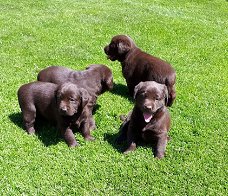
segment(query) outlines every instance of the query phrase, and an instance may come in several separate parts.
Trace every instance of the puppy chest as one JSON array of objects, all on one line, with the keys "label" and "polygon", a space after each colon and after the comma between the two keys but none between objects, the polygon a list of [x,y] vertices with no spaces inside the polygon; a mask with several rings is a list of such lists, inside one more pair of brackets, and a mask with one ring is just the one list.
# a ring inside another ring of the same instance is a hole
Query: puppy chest
[{"label": "puppy chest", "polygon": [[142,139],[148,142],[150,142],[156,140],[158,140],[156,139],[160,136],[159,135],[163,133],[163,130],[160,130],[156,128],[151,128],[149,129],[142,129],[141,133],[141,137],[144,138]]}]

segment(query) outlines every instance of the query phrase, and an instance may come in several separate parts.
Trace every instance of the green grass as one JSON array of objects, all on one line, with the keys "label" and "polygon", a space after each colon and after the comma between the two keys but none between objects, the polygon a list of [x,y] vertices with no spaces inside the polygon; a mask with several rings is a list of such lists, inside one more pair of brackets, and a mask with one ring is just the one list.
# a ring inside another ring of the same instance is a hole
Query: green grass
[{"label": "green grass", "polygon": [[[66,0],[32,1],[0,0],[0,80],[1,84],[0,93],[0,195],[180,195],[227,195],[228,163],[227,150],[228,94],[228,56],[227,51],[228,45],[227,16],[228,2],[224,0],[196,0],[188,1],[180,0],[154,1],[144,0],[140,1],[136,0],[86,0],[80,1]],[[22,128],[22,121],[16,93],[21,84],[36,80],[37,72],[49,65],[63,65],[77,70],[84,69],[88,64],[99,63],[108,65],[113,71],[115,84],[127,85],[122,75],[120,63],[108,61],[102,49],[115,34],[129,34],[140,48],[171,63],[177,72],[177,98],[173,106],[169,109],[172,119],[172,126],[170,132],[172,140],[168,143],[166,157],[160,161],[153,158],[151,149],[147,147],[138,147],[136,151],[126,156],[120,153],[121,146],[117,146],[113,143],[121,123],[118,116],[132,109],[133,104],[125,95],[124,89],[116,89],[99,97],[97,110],[94,115],[97,125],[97,130],[92,133],[97,140],[93,142],[85,142],[79,133],[75,133],[81,147],[69,149],[56,132],[53,126],[40,122],[38,135],[28,136]]]}]

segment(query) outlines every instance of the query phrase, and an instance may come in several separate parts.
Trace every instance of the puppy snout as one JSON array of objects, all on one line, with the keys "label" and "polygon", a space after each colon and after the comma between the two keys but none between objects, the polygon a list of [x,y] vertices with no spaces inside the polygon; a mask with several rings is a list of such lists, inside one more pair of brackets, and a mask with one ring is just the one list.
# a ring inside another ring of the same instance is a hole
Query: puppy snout
[{"label": "puppy snout", "polygon": [[153,108],[151,107],[153,106],[144,104],[144,108],[148,110],[151,110]]},{"label": "puppy snout", "polygon": [[66,106],[61,106],[63,107],[60,107],[61,112],[66,113],[68,109],[67,108]]},{"label": "puppy snout", "polygon": [[63,107],[65,108],[61,108],[62,111],[67,111],[67,107]]}]

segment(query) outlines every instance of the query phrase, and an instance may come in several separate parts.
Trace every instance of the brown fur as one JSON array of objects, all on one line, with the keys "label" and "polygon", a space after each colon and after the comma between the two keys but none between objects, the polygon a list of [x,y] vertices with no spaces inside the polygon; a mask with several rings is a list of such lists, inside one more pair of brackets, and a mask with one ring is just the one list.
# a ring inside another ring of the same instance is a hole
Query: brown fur
[{"label": "brown fur", "polygon": [[65,67],[59,66],[51,66],[44,69],[39,72],[38,77],[37,76],[38,81],[49,82],[57,84],[62,84],[66,82],[71,82],[77,85],[77,86],[81,88],[85,88],[88,92],[90,94],[91,98],[87,106],[90,113],[91,119],[92,119],[90,123],[91,130],[96,128],[95,122],[92,116],[92,112],[96,102],[98,96],[106,91],[111,90],[113,87],[113,79],[112,72],[107,66],[98,64],[92,64],[84,70],[82,71],[76,71]]},{"label": "brown fur", "polygon": [[77,146],[78,144],[76,140],[72,131],[72,127],[76,125],[81,131],[83,135],[86,140],[93,140],[90,134],[90,125],[91,117],[88,110],[85,106],[89,103],[90,96],[86,90],[82,88],[78,88],[75,84],[69,83],[65,83],[61,85],[57,85],[52,83],[42,82],[33,82],[21,86],[18,91],[18,99],[19,103],[22,113],[23,117],[23,121],[26,131],[30,134],[35,133],[34,124],[36,118],[38,114],[50,121],[56,123],[58,129],[68,145],[71,147]]},{"label": "brown fur", "polygon": [[166,146],[168,138],[168,132],[170,128],[170,121],[171,121],[169,113],[165,105],[167,98],[168,93],[167,88],[165,85],[157,83],[153,81],[149,81],[145,82],[140,82],[135,88],[134,96],[136,101],[133,111],[130,112],[123,123],[120,131],[121,135],[119,136],[118,141],[122,141],[126,139],[128,146],[124,153],[126,154],[136,149],[137,142],[141,140],[151,143],[155,145],[155,157],[159,158],[163,158],[165,153]]},{"label": "brown fur", "polygon": [[118,35],[113,37],[109,45],[105,46],[104,50],[108,58],[113,61],[117,60],[121,63],[123,76],[125,77],[129,91],[131,96],[133,96],[134,88],[139,82],[144,81],[155,81],[159,83],[164,84],[167,86],[169,94],[167,105],[171,106],[176,96],[175,88],[175,84],[176,76],[175,71],[170,64],[158,58],[144,52],[136,46],[132,39],[125,35]]},{"label": "brown fur", "polygon": [[85,88],[89,93],[90,94],[96,97],[101,94],[108,90],[111,90],[113,87],[113,80],[112,71],[106,66],[105,65],[93,64],[88,67],[84,70],[80,71],[76,71],[65,67],[59,66],[51,66],[44,69],[39,72],[37,77],[38,81],[49,82],[57,84],[62,84],[66,82],[71,82],[75,84],[81,88]]}]

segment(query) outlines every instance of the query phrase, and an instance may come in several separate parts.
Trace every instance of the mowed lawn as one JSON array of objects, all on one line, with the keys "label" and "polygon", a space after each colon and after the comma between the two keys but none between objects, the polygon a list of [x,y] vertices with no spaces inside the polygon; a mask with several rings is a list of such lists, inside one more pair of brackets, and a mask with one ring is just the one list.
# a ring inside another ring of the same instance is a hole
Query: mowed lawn
[{"label": "mowed lawn", "polygon": [[[228,30],[228,2],[224,0],[194,0],[190,1],[178,0],[121,0],[44,0],[40,1],[30,0],[0,0],[0,80],[1,84],[0,93],[0,195],[160,195],[227,195],[228,165],[228,125]],[[127,155],[122,154],[123,145],[116,145],[115,142],[121,122],[119,118],[119,114],[125,114],[132,109],[134,102],[128,95],[126,84],[121,72],[121,66],[119,62],[112,62],[107,59],[103,51],[104,46],[109,43],[112,37],[118,34],[128,34],[140,48],[171,63],[177,74],[176,88],[177,92],[177,99],[169,110],[172,118],[172,126],[169,134],[172,139],[168,144],[165,158],[161,160],[154,159],[150,146],[139,146],[136,151]],[[36,80],[37,75],[40,70],[50,65],[62,65],[77,70],[83,70],[88,65],[93,63],[104,64],[113,70],[115,86],[112,92],[105,93],[98,98],[94,117],[98,128],[91,134],[97,139],[93,142],[85,142],[80,133],[75,132],[76,137],[80,144],[78,148],[68,148],[53,126],[41,121],[37,124],[37,135],[28,135],[23,129],[21,114],[17,99],[17,90],[23,84]]]}]

